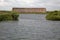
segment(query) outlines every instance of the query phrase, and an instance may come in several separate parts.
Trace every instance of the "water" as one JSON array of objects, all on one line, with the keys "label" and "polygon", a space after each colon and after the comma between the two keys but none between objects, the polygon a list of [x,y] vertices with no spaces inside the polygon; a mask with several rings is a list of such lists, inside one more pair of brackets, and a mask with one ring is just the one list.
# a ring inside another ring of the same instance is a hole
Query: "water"
[{"label": "water", "polygon": [[47,15],[43,14],[20,14],[19,21],[9,21],[3,22],[5,21],[1,22],[0,23],[0,40],[60,40],[60,21],[49,21],[45,19],[45,16]]}]

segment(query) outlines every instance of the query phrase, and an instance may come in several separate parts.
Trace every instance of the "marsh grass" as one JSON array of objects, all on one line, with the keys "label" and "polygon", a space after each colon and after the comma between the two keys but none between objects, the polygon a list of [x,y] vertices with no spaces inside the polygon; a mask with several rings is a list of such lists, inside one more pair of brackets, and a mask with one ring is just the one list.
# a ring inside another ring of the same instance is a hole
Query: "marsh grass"
[{"label": "marsh grass", "polygon": [[0,21],[7,21],[18,20],[18,18],[19,14],[17,12],[7,11],[0,11]]},{"label": "marsh grass", "polygon": [[46,18],[48,20],[58,20],[56,21],[60,20],[60,11],[55,11],[51,12],[48,12]]}]

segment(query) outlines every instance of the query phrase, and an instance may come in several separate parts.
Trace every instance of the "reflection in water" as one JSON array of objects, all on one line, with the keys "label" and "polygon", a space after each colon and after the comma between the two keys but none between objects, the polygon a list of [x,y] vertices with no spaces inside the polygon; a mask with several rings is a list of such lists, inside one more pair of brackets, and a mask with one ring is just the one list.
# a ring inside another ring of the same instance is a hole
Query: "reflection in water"
[{"label": "reflection in water", "polygon": [[45,20],[45,16],[47,15],[43,14],[21,14],[19,18],[19,21],[14,21],[4,22],[0,22],[0,40],[60,40],[60,21],[51,21]]}]

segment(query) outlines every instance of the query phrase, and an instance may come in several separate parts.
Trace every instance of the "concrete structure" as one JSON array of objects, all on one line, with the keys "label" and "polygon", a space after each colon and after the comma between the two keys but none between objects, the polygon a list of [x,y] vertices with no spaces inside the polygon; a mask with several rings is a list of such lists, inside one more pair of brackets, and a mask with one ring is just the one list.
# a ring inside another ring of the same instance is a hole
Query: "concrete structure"
[{"label": "concrete structure", "polygon": [[12,11],[19,12],[46,12],[46,8],[13,8]]}]

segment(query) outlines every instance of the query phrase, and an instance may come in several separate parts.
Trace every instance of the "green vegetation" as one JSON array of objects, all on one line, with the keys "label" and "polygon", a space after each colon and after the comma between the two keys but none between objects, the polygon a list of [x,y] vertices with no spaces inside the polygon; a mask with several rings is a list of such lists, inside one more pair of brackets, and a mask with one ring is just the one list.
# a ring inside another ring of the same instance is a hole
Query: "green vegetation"
[{"label": "green vegetation", "polygon": [[17,12],[7,11],[0,11],[0,21],[9,21],[14,20],[18,20],[18,18],[19,14]]},{"label": "green vegetation", "polygon": [[47,14],[46,19],[49,20],[60,20],[60,11],[53,11],[51,12],[47,12]]}]

